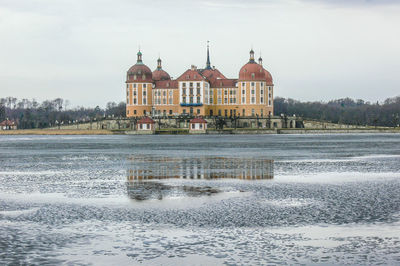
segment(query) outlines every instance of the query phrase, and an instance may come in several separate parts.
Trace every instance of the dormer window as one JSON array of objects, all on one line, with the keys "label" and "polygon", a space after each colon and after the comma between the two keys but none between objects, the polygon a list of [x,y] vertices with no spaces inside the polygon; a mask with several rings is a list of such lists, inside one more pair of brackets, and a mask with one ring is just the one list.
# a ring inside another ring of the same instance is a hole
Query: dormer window
[{"label": "dormer window", "polygon": [[133,76],[134,80],[137,80],[137,75],[136,74]]},{"label": "dormer window", "polygon": [[195,75],[194,73],[194,79],[198,78],[197,77],[196,73]]},{"label": "dormer window", "polygon": [[253,73],[251,73],[252,80],[253,79],[255,78],[255,74]]},{"label": "dormer window", "polygon": [[142,77],[143,80],[147,79],[146,78],[145,74],[143,74]]}]

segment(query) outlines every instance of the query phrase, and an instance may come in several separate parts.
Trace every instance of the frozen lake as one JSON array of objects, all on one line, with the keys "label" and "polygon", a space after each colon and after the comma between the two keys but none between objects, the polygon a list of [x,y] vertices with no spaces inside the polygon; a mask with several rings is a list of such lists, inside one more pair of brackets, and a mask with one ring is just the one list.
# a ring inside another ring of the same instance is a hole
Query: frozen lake
[{"label": "frozen lake", "polygon": [[37,264],[112,265],[136,264],[147,265],[274,264],[400,264],[400,134],[339,134],[335,135],[300,135],[134,136],[0,136],[0,262],[7,264]]}]

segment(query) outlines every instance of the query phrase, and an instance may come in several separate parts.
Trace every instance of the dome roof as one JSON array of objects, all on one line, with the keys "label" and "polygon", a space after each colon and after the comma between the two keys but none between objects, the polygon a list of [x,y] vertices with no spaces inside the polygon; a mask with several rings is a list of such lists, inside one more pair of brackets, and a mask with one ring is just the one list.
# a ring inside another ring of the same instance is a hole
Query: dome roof
[{"label": "dome roof", "polygon": [[273,85],[273,81],[272,76],[269,71],[268,72],[265,68],[264,70],[266,81],[266,85],[272,86]]},{"label": "dome roof", "polygon": [[250,62],[246,64],[240,69],[239,76],[239,80],[242,81],[249,81],[253,80],[255,81],[260,80],[264,81],[266,78],[266,76],[264,70],[262,66],[254,62]]},{"label": "dome roof", "polygon": [[171,79],[169,74],[165,71],[162,68],[161,64],[161,60],[160,57],[157,61],[157,66],[156,70],[153,71],[152,76],[153,80],[156,81],[165,80],[169,80]]},{"label": "dome roof", "polygon": [[169,80],[171,79],[168,73],[165,71],[161,69],[157,69],[153,71],[152,76],[153,80],[156,81],[165,80]]},{"label": "dome roof", "polygon": [[258,80],[263,81],[266,79],[265,73],[263,68],[262,65],[256,63],[254,59],[254,52],[252,49],[250,52],[250,58],[249,62],[242,67],[239,72],[239,81],[250,81],[254,80],[254,81]]},{"label": "dome roof", "polygon": [[146,66],[142,61],[142,53],[139,51],[137,54],[138,60],[137,58],[137,63],[130,68],[127,72],[127,82],[152,82],[152,73],[149,67]]}]

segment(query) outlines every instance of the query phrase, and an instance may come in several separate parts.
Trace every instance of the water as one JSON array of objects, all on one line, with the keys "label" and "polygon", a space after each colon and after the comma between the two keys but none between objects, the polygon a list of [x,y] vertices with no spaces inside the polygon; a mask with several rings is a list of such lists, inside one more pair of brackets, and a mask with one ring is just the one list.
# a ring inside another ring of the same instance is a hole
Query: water
[{"label": "water", "polygon": [[277,264],[387,264],[398,265],[400,261],[400,136],[395,134],[341,134],[337,135],[283,135],[261,136],[256,135],[198,136],[0,136],[0,264],[25,264],[110,265],[137,264],[146,265]]}]

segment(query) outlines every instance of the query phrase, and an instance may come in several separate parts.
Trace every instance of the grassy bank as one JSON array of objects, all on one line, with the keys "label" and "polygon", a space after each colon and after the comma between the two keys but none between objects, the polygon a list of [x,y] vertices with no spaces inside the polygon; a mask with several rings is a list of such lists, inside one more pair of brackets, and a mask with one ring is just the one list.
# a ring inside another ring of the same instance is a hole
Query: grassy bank
[{"label": "grassy bank", "polygon": [[79,130],[59,129],[61,130],[55,129],[29,129],[25,130],[0,130],[0,135],[106,135],[119,134],[109,130]]}]

